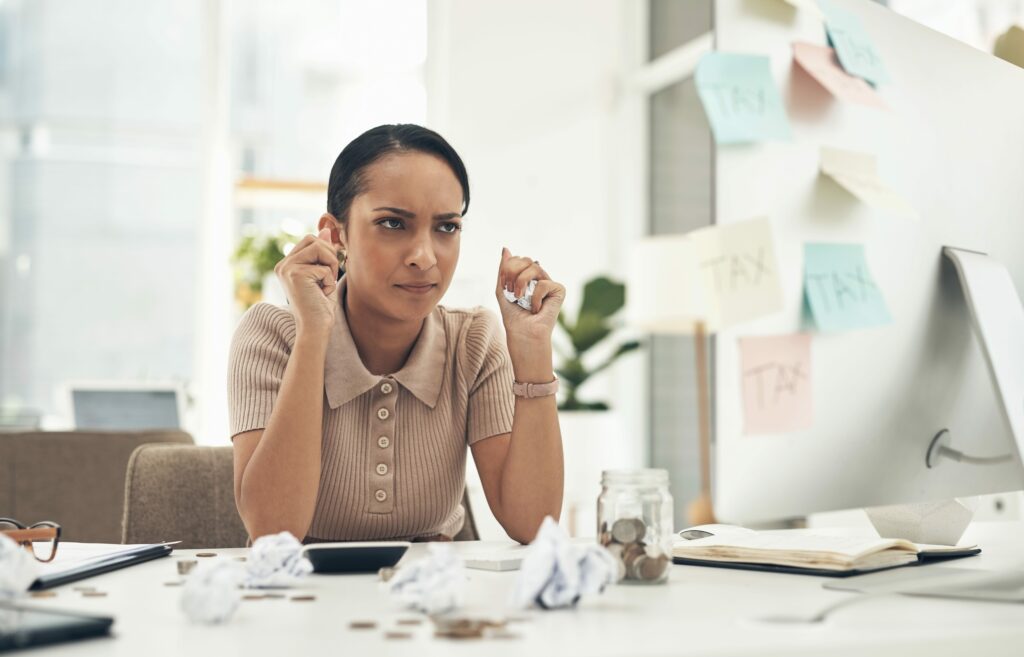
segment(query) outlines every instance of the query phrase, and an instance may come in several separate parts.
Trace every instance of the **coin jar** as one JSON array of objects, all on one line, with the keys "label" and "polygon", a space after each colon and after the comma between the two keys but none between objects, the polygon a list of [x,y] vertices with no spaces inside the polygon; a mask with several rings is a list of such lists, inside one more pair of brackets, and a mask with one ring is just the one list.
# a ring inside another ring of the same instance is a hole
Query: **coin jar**
[{"label": "coin jar", "polygon": [[602,491],[597,501],[598,542],[611,552],[619,564],[620,582],[654,584],[667,582],[670,567],[673,536],[673,499],[669,491],[668,471],[662,469],[639,469],[635,470],[607,470],[602,473]]}]

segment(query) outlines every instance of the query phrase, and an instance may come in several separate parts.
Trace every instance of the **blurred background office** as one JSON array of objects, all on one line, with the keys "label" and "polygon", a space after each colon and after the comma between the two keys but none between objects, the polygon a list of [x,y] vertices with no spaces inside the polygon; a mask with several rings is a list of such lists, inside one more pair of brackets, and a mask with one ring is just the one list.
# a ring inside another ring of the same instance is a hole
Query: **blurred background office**
[{"label": "blurred background office", "polygon": [[[492,283],[502,245],[537,259],[568,288],[567,315],[575,318],[587,282],[599,276],[622,280],[623,246],[641,235],[686,231],[710,223],[712,139],[692,82],[693,62],[710,47],[711,0],[386,0],[298,0],[285,4],[268,0],[0,0],[0,416],[8,426],[74,427],[73,391],[103,386],[171,392],[183,426],[199,444],[228,445],[225,371],[229,339],[244,308],[259,298],[284,303],[263,264],[313,227],[325,204],[326,178],[338,151],[358,133],[383,122],[416,122],[438,129],[460,151],[469,168],[473,192],[458,270],[445,304],[495,306]],[[578,391],[583,401],[608,402],[611,409],[564,415],[566,449],[579,462],[603,458],[625,466],[654,465],[671,470],[678,514],[699,490],[692,346],[686,337],[657,337],[617,360]],[[1024,0],[889,0],[891,9],[983,50],[1021,61]],[[631,334],[625,326],[586,355],[590,368],[605,362]],[[570,521],[583,523],[593,499],[587,491]],[[555,336],[563,352],[572,349],[567,335]]]}]

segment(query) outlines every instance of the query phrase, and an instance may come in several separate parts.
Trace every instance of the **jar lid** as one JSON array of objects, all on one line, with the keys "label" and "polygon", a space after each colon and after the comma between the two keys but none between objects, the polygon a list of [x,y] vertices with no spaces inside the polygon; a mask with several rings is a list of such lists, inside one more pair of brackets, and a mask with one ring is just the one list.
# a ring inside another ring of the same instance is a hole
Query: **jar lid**
[{"label": "jar lid", "polygon": [[615,485],[644,485],[648,486],[663,485],[667,486],[669,482],[668,470],[664,469],[634,469],[630,470],[604,470],[602,473],[602,486]]}]

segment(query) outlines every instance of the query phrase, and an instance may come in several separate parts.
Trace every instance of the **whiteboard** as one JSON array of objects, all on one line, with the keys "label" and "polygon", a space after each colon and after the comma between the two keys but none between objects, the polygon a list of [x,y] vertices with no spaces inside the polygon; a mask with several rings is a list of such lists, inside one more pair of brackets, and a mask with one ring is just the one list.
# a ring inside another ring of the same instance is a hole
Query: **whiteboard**
[{"label": "whiteboard", "polygon": [[[767,215],[772,221],[785,297],[784,311],[719,333],[715,342],[713,484],[716,514],[725,521],[743,522],[801,516],[811,512],[936,499],[1024,488],[1024,473],[1018,461],[985,467],[949,462],[929,471],[923,463],[927,444],[941,427],[951,430],[953,447],[977,456],[1015,452],[951,267],[942,263],[941,246],[950,245],[989,253],[1008,267],[1019,292],[1024,290],[1024,70],[917,24],[867,0],[833,0],[860,17],[882,57],[892,81],[878,89],[891,112],[840,102],[792,63],[791,42],[827,43],[821,19],[776,0],[717,0],[715,20],[716,48],[722,51],[768,55],[795,134],[794,141],[717,147],[715,170],[715,221],[721,224]],[[894,318],[889,326],[835,334],[815,334],[812,342],[814,422],[809,430],[785,435],[743,435],[738,337],[792,333],[801,329],[802,261],[804,242],[864,243],[868,263]],[[881,175],[917,208],[921,220],[899,219],[867,208],[830,179],[819,175],[819,147],[824,145],[877,154]]]}]

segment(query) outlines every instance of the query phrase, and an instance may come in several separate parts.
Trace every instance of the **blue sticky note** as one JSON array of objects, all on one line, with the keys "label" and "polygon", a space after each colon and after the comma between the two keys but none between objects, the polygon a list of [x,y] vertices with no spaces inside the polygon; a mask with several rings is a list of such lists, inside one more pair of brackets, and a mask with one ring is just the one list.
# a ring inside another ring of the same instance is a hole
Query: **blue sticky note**
[{"label": "blue sticky note", "polygon": [[838,60],[845,71],[851,75],[859,77],[876,86],[889,80],[880,56],[868,34],[857,16],[836,6],[829,0],[817,0],[824,16],[829,42],[835,50]]},{"label": "blue sticky note", "polygon": [[804,251],[804,296],[818,330],[829,332],[835,332],[884,325],[892,321],[882,293],[872,277],[866,261],[863,244],[834,244],[806,243]]},{"label": "blue sticky note", "polygon": [[769,59],[765,56],[712,52],[702,58],[695,72],[696,87],[717,142],[721,144],[747,143],[772,139],[792,139],[792,133],[781,98],[770,72]]}]

